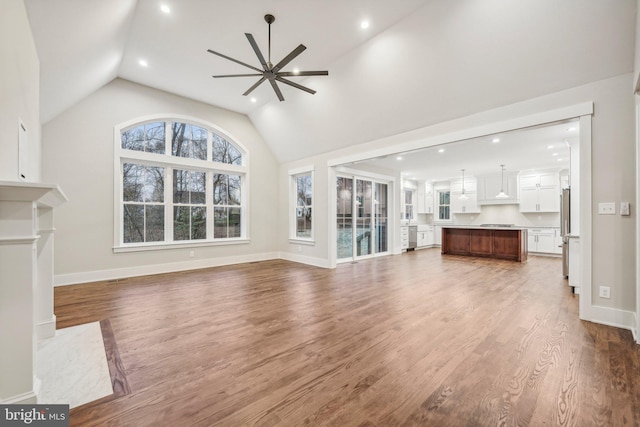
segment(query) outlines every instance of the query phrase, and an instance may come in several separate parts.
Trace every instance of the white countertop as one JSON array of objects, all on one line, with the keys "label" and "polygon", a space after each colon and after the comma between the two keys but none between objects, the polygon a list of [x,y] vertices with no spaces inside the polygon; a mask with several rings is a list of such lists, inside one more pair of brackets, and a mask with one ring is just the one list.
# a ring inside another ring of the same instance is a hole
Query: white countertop
[{"label": "white countertop", "polygon": [[444,228],[467,229],[493,230],[528,230],[530,227],[515,226],[511,227],[492,227],[494,226],[489,227],[477,225],[443,225],[440,227]]}]

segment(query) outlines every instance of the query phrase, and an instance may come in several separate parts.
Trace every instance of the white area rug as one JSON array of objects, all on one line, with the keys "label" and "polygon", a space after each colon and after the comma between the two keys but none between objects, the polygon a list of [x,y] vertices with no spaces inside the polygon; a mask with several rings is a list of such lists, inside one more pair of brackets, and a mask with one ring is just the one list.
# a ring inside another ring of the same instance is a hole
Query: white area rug
[{"label": "white area rug", "polygon": [[39,395],[39,403],[48,404],[68,404],[73,408],[111,394],[113,391],[99,322],[85,324],[57,330],[55,337],[43,340],[38,343],[37,364],[37,374],[41,382],[41,389]]}]

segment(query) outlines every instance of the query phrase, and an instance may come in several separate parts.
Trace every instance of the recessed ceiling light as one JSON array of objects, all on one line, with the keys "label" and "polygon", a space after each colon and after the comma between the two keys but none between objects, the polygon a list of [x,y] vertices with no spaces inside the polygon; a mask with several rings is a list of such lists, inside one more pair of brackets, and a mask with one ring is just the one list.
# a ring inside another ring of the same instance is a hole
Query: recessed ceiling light
[{"label": "recessed ceiling light", "polygon": [[560,162],[564,160],[562,158],[558,158],[557,161]]},{"label": "recessed ceiling light", "polygon": [[258,100],[254,97],[253,97],[249,100],[253,103],[256,103],[257,101]]},{"label": "recessed ceiling light", "polygon": [[548,144],[547,149],[552,149],[555,147],[553,145],[549,145]]},{"label": "recessed ceiling light", "polygon": [[567,130],[571,132],[571,131],[575,131],[577,129],[574,127],[569,127]]},{"label": "recessed ceiling light", "polygon": [[446,150],[442,148],[437,151],[440,153],[442,153]]},{"label": "recessed ceiling light", "polygon": [[398,160],[402,160],[402,156],[399,156],[395,158]]},{"label": "recessed ceiling light", "polygon": [[148,62],[145,60],[144,59],[140,59],[138,62],[140,66],[144,67],[148,67]]},{"label": "recessed ceiling light", "polygon": [[370,24],[369,21],[365,20],[362,20],[360,24],[361,29],[365,29],[369,28]]},{"label": "recessed ceiling light", "polygon": [[171,10],[169,6],[165,4],[162,4],[160,7],[160,9],[163,13],[168,14],[172,11]]},{"label": "recessed ceiling light", "polygon": [[560,154],[556,152],[551,154],[553,155],[551,156],[557,156]]},{"label": "recessed ceiling light", "polygon": [[500,142],[500,139],[498,138],[494,138],[492,141],[492,143],[496,143]]}]

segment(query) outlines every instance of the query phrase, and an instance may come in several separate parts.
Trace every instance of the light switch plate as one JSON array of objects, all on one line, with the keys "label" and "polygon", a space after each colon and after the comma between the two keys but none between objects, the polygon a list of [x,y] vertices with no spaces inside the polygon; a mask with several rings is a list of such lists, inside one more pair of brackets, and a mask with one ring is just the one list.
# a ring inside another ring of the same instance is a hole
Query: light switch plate
[{"label": "light switch plate", "polygon": [[616,213],[616,209],[615,202],[608,202],[606,203],[599,203],[598,206],[598,214],[603,215],[615,215]]},{"label": "light switch plate", "polygon": [[628,202],[620,202],[620,215],[623,216],[629,216],[630,214],[630,203]]}]

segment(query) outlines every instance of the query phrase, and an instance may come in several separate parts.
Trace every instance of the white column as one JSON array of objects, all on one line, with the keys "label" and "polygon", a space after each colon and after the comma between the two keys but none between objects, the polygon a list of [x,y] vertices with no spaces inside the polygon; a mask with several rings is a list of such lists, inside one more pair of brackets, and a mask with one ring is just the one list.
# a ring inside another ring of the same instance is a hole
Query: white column
[{"label": "white column", "polygon": [[54,262],[54,238],[53,209],[45,206],[38,207],[38,215],[37,230],[39,237],[37,244],[38,249],[37,260],[37,280],[36,303],[36,330],[38,339],[50,338],[55,336],[56,326],[56,318],[53,311],[54,305],[53,283],[54,273],[53,260]]}]

